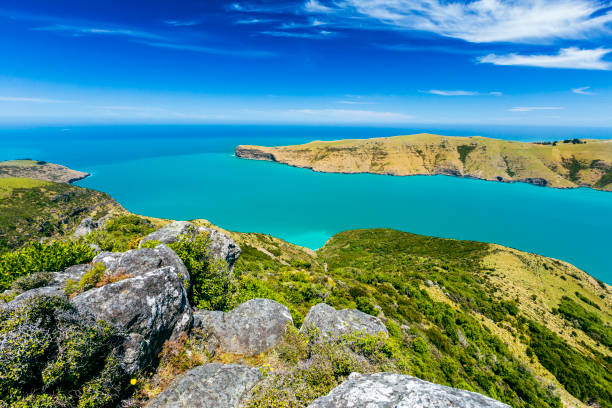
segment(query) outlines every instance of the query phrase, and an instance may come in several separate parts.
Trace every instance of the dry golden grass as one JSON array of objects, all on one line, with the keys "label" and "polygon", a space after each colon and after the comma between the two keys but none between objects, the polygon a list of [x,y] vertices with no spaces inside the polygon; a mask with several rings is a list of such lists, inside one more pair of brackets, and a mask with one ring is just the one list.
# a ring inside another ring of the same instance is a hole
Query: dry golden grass
[{"label": "dry golden grass", "polygon": [[[301,145],[277,147],[241,146],[237,147],[237,154],[242,157],[264,159],[269,159],[270,155],[278,162],[322,172],[387,174],[396,175],[423,175],[442,174],[501,181],[528,181],[532,179],[545,179],[549,187],[570,188],[581,186],[588,186],[612,191],[612,181],[604,185],[596,185],[612,168],[612,140],[586,140],[586,144],[558,143],[554,146],[501,140],[481,137],[451,137],[429,134],[417,134],[382,138],[329,141],[316,141]],[[577,167],[571,172],[572,164]]]}]

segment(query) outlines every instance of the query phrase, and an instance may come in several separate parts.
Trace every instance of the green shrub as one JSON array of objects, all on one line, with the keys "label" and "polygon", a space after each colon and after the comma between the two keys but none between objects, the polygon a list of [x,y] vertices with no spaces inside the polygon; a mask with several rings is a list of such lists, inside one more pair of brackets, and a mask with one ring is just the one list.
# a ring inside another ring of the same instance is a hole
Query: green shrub
[{"label": "green shrub", "polygon": [[199,234],[195,238],[185,237],[176,242],[169,245],[179,256],[190,273],[192,288],[190,296],[191,303],[200,309],[213,310],[226,310],[231,307],[233,296],[236,291],[236,283],[228,270],[227,263],[223,260],[212,257],[209,251],[208,234]]},{"label": "green shrub", "polygon": [[90,262],[93,258],[95,254],[94,250],[89,245],[82,241],[55,241],[48,243],[42,243],[34,242],[27,245],[22,249],[0,255],[0,290],[7,289],[17,278],[37,272],[48,271],[60,271],[72,265]]},{"label": "green shrub", "polygon": [[86,237],[88,242],[98,245],[103,251],[120,252],[124,252],[128,250],[137,248],[141,239],[155,230],[155,228],[151,222],[144,218],[136,215],[125,215],[109,220],[106,224],[104,228],[94,231]]},{"label": "green shrub", "polygon": [[24,407],[72,407],[77,405],[77,401],[92,392],[88,384],[97,383],[95,393],[106,395],[107,403],[98,402],[88,406],[93,407],[111,407],[116,401],[119,393],[110,391],[120,389],[120,374],[118,370],[113,378],[103,367],[118,340],[117,335],[109,325],[103,322],[94,322],[78,314],[74,308],[68,301],[58,297],[41,296],[29,299],[16,308],[8,310],[0,309],[0,406]]},{"label": "green shrub", "polygon": [[51,284],[53,280],[53,274],[49,272],[37,272],[32,274],[20,277],[14,281],[11,285],[11,289],[18,291],[23,292],[33,289],[47,286]]}]

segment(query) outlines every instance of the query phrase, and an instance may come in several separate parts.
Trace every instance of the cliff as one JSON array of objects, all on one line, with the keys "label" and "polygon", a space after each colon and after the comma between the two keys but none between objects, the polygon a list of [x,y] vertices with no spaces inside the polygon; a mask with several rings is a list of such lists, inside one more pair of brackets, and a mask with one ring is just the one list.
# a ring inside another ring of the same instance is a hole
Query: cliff
[{"label": "cliff", "polygon": [[316,141],[301,145],[272,147],[242,145],[236,148],[236,156],[247,159],[266,160],[314,170],[320,172],[349,173],[369,173],[401,176],[418,175],[448,175],[506,182],[516,181],[557,188],[574,188],[583,186],[601,190],[612,191],[612,140],[572,140],[544,143],[526,143],[479,137],[451,137],[429,134],[380,138],[330,141]]}]

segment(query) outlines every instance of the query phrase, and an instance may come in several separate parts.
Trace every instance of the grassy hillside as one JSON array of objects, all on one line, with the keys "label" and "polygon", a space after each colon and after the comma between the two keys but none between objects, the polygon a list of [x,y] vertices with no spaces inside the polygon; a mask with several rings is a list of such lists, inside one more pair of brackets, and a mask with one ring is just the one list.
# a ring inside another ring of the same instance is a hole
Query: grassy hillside
[{"label": "grassy hillside", "polygon": [[612,350],[609,342],[612,305],[612,292],[609,286],[594,279],[571,265],[559,261],[490,244],[425,237],[392,230],[378,229],[349,231],[334,235],[315,257],[307,251],[300,252],[294,248],[293,254],[282,259],[256,250],[257,245],[274,249],[274,243],[266,236],[247,236],[251,240],[237,266],[240,276],[239,300],[260,296],[273,298],[289,306],[298,324],[312,305],[324,301],[338,308],[356,308],[384,319],[401,356],[408,360],[404,372],[435,382],[484,393],[515,406],[554,406],[554,394],[564,406],[584,406],[596,400],[602,406],[612,406],[611,382]]},{"label": "grassy hillside", "polygon": [[20,159],[22,160],[0,161],[0,178],[5,177],[30,178],[39,180],[56,182],[61,183],[70,183],[88,177],[89,173],[82,172],[73,170],[61,165],[28,159]]},{"label": "grassy hillside", "polygon": [[92,190],[78,187],[67,184],[23,178],[0,178],[0,251],[17,248],[27,242],[38,239],[59,237],[72,233],[82,219],[88,217],[100,217],[112,212],[120,212],[125,210],[107,194]]},{"label": "grassy hillside", "polygon": [[612,192],[612,140],[573,140],[545,143],[524,143],[480,137],[451,137],[428,134],[368,139],[329,141],[316,141],[302,145],[278,147],[238,146],[235,153],[240,157],[263,160],[269,160],[323,172],[389,174],[394,175],[428,175],[441,174],[509,182],[518,181],[559,188],[570,188],[585,186]]},{"label": "grassy hillside", "polygon": [[[482,393],[517,407],[612,407],[612,288],[564,262],[491,244],[434,238],[386,229],[344,231],[332,237],[320,251],[312,251],[264,234],[228,232],[243,250],[231,278],[207,269],[206,263],[197,263],[196,245],[172,244],[189,266],[194,286],[191,302],[226,310],[252,298],[270,298],[287,305],[298,328],[311,306],[323,301],[337,308],[355,308],[381,318],[389,330],[390,339],[350,336],[335,343],[318,346],[309,345],[307,340],[292,332],[277,350],[249,359],[223,354],[214,357],[214,362],[238,362],[258,366],[271,378],[267,385],[253,391],[248,407],[303,407],[342,381],[351,372],[396,371],[439,383]],[[32,240],[48,235],[45,229],[31,227],[32,221],[64,226],[54,234],[60,236],[85,215],[116,210],[116,204],[105,194],[68,185],[21,179],[3,179],[0,190],[1,220],[10,219],[17,227],[10,236],[20,237],[23,232]],[[170,221],[132,215],[125,212],[110,220],[104,228],[73,244],[31,245],[18,252],[0,255],[0,273],[7,288],[19,277],[34,271],[40,262],[46,271],[91,258],[86,243],[95,243],[105,250],[123,251],[137,247],[140,238]],[[157,370],[143,375],[135,399],[145,402],[183,370],[207,360],[203,354],[194,354],[197,341],[176,344]],[[194,224],[212,226],[205,220],[195,220]],[[22,267],[12,276],[17,261]],[[23,257],[38,259],[24,263]]]}]

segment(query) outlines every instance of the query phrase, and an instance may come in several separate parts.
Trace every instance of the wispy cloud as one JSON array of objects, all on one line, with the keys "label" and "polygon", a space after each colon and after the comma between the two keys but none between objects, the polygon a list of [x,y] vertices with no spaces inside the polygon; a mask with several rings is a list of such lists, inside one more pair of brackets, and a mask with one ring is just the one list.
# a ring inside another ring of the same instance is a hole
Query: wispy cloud
[{"label": "wispy cloud", "polygon": [[[125,38],[139,44],[152,47],[219,55],[252,58],[265,58],[277,55],[272,52],[260,50],[249,50],[231,49],[212,46],[207,46],[184,43],[179,42],[180,39],[168,37],[149,32],[122,27],[90,26],[56,24],[47,26],[34,28],[33,30],[40,31],[68,32],[78,36],[83,35],[116,36]],[[186,22],[172,21],[167,21],[164,23],[175,26],[187,26]]]},{"label": "wispy cloud", "polygon": [[202,53],[239,57],[254,58],[265,58],[274,57],[276,54],[272,52],[259,50],[234,50],[228,49],[185,44],[181,44],[162,42],[158,42],[142,41],[141,43],[148,46],[153,47],[169,49]]},{"label": "wispy cloud", "polygon": [[551,55],[540,54],[528,55],[524,55],[513,53],[505,55],[490,54],[478,59],[480,63],[488,63],[508,66],[512,65],[519,66],[527,66],[549,68],[584,69],[587,70],[612,70],[612,62],[603,60],[604,56],[612,51],[612,49],[603,48],[591,49],[581,49],[574,47],[562,48],[557,54]]},{"label": "wispy cloud", "polygon": [[297,38],[310,39],[321,39],[328,38],[335,33],[323,30],[322,31],[311,33],[313,32],[298,32],[276,31],[264,31],[260,33],[262,34],[277,37]]},{"label": "wispy cloud", "polygon": [[355,100],[340,100],[336,102],[340,104],[355,105],[367,105],[374,104],[374,102],[363,101]]},{"label": "wispy cloud", "polygon": [[319,1],[315,0],[309,0],[304,4],[304,8],[307,12],[316,13],[329,13],[333,11],[333,9],[320,3]]},{"label": "wispy cloud", "polygon": [[92,35],[115,36],[134,38],[138,39],[159,40],[165,39],[165,37],[152,33],[136,30],[120,28],[97,26],[90,26],[92,27],[58,24],[56,24],[47,26],[32,28],[36,31],[45,31],[68,32],[74,35]]},{"label": "wispy cloud", "polygon": [[194,26],[198,24],[198,22],[194,20],[167,20],[163,22],[167,25],[178,27],[185,27]]},{"label": "wispy cloud", "polygon": [[9,102],[14,102],[37,103],[57,104],[70,103],[75,103],[75,101],[66,100],[62,100],[42,98],[24,97],[4,96],[0,96],[0,101]]},{"label": "wispy cloud", "polygon": [[[336,2],[333,9],[323,6],[323,10],[316,6],[320,3],[310,0],[303,5],[305,10],[333,12],[349,21],[357,15],[385,25],[393,29],[405,29],[426,31],[449,37],[462,39],[473,43],[496,42],[522,42],[545,41],[558,38],[569,39],[581,39],[590,37],[599,32],[608,32],[606,25],[612,22],[612,11],[607,3],[597,0],[478,0],[467,2],[454,0],[346,0]],[[363,19],[355,22],[355,26],[364,25]]]},{"label": "wispy cloud", "polygon": [[525,112],[540,111],[561,110],[564,108],[562,107],[514,107],[509,109],[508,110],[508,111],[513,112]]},{"label": "wispy cloud", "polygon": [[481,96],[486,95],[497,96],[501,96],[503,93],[496,91],[488,92],[484,93],[475,91],[455,90],[437,90],[433,89],[435,90],[431,90],[419,91],[420,92],[425,93],[442,96]]},{"label": "wispy cloud", "polygon": [[294,116],[296,115],[308,120],[314,120],[322,122],[362,123],[399,123],[408,122],[414,119],[413,116],[395,112],[385,112],[366,110],[334,109],[298,109],[288,111],[289,114]]},{"label": "wispy cloud", "polygon": [[589,86],[585,86],[583,87],[573,88],[572,91],[574,93],[582,95],[594,95],[595,93],[591,91],[588,90],[592,88]]},{"label": "wispy cloud", "polygon": [[236,24],[250,25],[253,24],[261,24],[273,22],[277,21],[279,20],[271,19],[263,19],[254,18],[250,19],[241,19],[234,22]]}]

